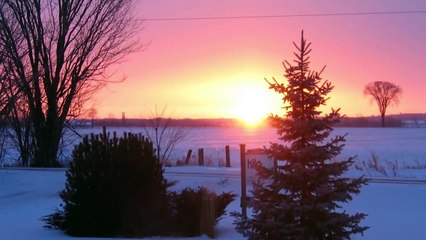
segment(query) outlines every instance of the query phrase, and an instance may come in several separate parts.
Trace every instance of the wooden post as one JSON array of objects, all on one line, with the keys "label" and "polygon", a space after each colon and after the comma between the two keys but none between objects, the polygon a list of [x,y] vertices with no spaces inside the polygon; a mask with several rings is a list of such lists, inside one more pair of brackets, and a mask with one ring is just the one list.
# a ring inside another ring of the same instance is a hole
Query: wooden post
[{"label": "wooden post", "polygon": [[226,158],[226,167],[230,168],[231,167],[230,158],[230,150],[229,145],[227,145],[225,146]]},{"label": "wooden post", "polygon": [[189,161],[192,153],[192,149],[189,149],[187,153],[185,161],[185,165],[189,165]]},{"label": "wooden post", "polygon": [[200,166],[204,166],[204,152],[203,148],[199,148],[198,151],[198,165]]},{"label": "wooden post", "polygon": [[278,170],[278,161],[275,159],[273,159],[274,163],[274,168],[273,168],[276,173]]},{"label": "wooden post", "polygon": [[107,142],[107,133],[106,126],[103,126],[102,129],[102,138],[101,139],[104,143],[105,145]]},{"label": "wooden post", "polygon": [[103,136],[107,137],[106,136],[107,132],[106,130],[106,126],[102,126],[102,132]]},{"label": "wooden post", "polygon": [[241,203],[242,215],[245,217],[247,217],[247,206],[246,199],[247,201],[246,190],[246,159],[245,144],[240,144],[240,150],[241,170]]}]

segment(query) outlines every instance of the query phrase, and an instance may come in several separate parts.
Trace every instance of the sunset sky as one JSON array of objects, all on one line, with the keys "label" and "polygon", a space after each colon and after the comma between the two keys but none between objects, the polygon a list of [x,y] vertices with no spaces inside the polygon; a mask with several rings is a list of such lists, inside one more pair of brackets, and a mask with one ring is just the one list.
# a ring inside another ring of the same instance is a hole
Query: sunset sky
[{"label": "sunset sky", "polygon": [[145,50],[133,54],[117,67],[116,79],[126,76],[126,80],[120,83],[110,84],[97,95],[94,105],[98,112],[97,117],[120,117],[123,111],[127,117],[145,117],[157,106],[166,106],[174,118],[243,118],[248,114],[265,115],[270,112],[282,114],[280,96],[269,90],[264,78],[283,80],[282,60],[293,60],[293,41],[299,42],[301,29],[312,44],[311,67],[318,71],[326,64],[326,69],[322,76],[336,85],[326,108],[342,108],[341,112],[349,116],[369,116],[378,114],[377,107],[363,95],[363,86],[372,81],[389,81],[401,86],[403,93],[400,104],[389,108],[388,114],[401,113],[426,113],[426,13],[326,16],[299,16],[275,18],[255,18],[200,20],[163,20],[173,18],[259,16],[410,11],[426,10],[426,1],[390,0],[325,0],[317,1],[257,0],[139,0],[135,13],[136,19],[144,19],[138,39],[146,46]]}]

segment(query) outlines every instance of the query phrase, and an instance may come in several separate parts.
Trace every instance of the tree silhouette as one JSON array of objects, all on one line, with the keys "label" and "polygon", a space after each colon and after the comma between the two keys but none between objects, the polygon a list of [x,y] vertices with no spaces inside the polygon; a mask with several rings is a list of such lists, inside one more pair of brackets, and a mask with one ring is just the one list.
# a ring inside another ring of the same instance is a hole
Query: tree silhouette
[{"label": "tree silhouette", "polygon": [[[130,41],[136,33],[137,25],[133,19],[134,0],[105,0],[101,1],[81,0],[70,1],[66,0],[3,0],[0,6],[0,50],[2,57],[0,64],[0,77],[6,73],[8,85],[15,87],[16,92],[12,96],[19,96],[20,101],[27,106],[35,146],[32,165],[48,167],[60,165],[57,159],[60,143],[67,120],[70,115],[75,115],[88,99],[110,80],[107,68],[138,48],[138,45]],[[15,104],[9,104],[12,108]]]},{"label": "tree silhouette", "polygon": [[399,99],[402,93],[402,88],[390,82],[384,81],[376,81],[372,82],[365,86],[364,91],[364,95],[371,97],[371,102],[374,101],[377,103],[381,117],[381,121],[382,127],[385,127],[385,116],[388,106],[392,103],[399,104]]},{"label": "tree silhouette", "polygon": [[353,194],[359,194],[361,185],[367,183],[363,177],[352,179],[341,176],[353,162],[353,158],[342,160],[335,160],[337,156],[343,148],[344,136],[331,137],[332,125],[337,122],[341,117],[338,110],[333,110],[328,114],[322,115],[318,108],[326,103],[328,94],[332,91],[333,87],[330,82],[321,80],[320,73],[309,69],[309,55],[311,51],[310,44],[306,42],[302,32],[300,45],[294,44],[297,48],[295,66],[284,60],[285,76],[288,80],[288,84],[280,83],[276,80],[268,81],[270,88],[283,96],[284,107],[287,116],[282,117],[274,115],[269,118],[284,144],[274,143],[267,149],[270,157],[281,162],[276,169],[268,169],[260,166],[258,170],[259,180],[254,183],[252,201],[253,219],[237,214],[236,228],[251,239],[349,239],[352,234],[362,233],[368,228],[359,226],[360,221],[367,215],[360,213],[351,215],[342,210],[341,204],[350,201]]},{"label": "tree silhouette", "polygon": [[92,106],[92,107],[87,110],[87,113],[86,113],[89,118],[91,122],[91,126],[93,129],[94,125],[94,120],[97,114],[97,112],[96,108]]},{"label": "tree silhouette", "polygon": [[169,160],[172,153],[175,150],[176,146],[186,138],[189,132],[184,128],[180,126],[173,126],[171,117],[167,115],[167,110],[166,106],[159,108],[156,105],[151,115],[147,122],[143,126],[145,135],[153,144],[157,158],[159,159],[162,164],[166,165],[170,164]]}]

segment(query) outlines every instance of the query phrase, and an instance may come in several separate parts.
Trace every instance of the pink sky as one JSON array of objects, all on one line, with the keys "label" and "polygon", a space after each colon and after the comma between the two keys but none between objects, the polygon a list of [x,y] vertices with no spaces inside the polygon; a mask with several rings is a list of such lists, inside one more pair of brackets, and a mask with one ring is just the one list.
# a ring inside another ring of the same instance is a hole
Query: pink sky
[{"label": "pink sky", "polygon": [[[95,103],[99,117],[115,116],[121,118],[121,112],[125,112],[127,117],[144,117],[157,106],[167,106],[173,117],[205,118],[238,117],[245,111],[253,111],[259,114],[280,113],[280,97],[269,89],[263,78],[284,80],[281,62],[285,59],[292,61],[294,48],[291,41],[300,41],[300,33],[303,29],[308,40],[312,42],[311,67],[318,70],[327,65],[323,78],[329,80],[335,85],[327,108],[341,108],[342,113],[351,116],[368,116],[379,113],[377,109],[363,94],[364,85],[372,81],[389,81],[403,87],[403,94],[399,105],[390,107],[388,113],[426,112],[426,60],[426,13],[411,14],[274,18],[173,21],[144,21],[139,40],[147,44],[146,50],[131,55],[118,68],[116,77],[127,76],[125,82],[110,85],[98,94]],[[357,12],[426,10],[426,1],[389,0],[313,1],[260,0],[253,1],[233,0],[137,0],[136,18],[141,19],[195,17],[264,15]]]}]

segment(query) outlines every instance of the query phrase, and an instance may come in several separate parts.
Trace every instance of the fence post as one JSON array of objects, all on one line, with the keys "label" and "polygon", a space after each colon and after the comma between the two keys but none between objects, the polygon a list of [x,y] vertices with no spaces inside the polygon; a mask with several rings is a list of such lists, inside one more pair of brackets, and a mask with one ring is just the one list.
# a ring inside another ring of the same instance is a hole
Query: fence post
[{"label": "fence post", "polygon": [[198,165],[200,166],[204,166],[204,152],[203,148],[199,148],[198,151]]},{"label": "fence post", "polygon": [[229,145],[227,145],[225,146],[226,158],[226,167],[230,168],[231,167],[230,158],[230,150]]},{"label": "fence post", "polygon": [[107,133],[106,126],[103,126],[102,129],[102,136],[100,140],[102,140],[106,145],[107,141]]},{"label": "fence post", "polygon": [[246,157],[245,144],[240,144],[240,150],[241,170],[241,203],[242,215],[245,217],[247,217],[247,206],[246,199],[247,201],[246,192]]},{"label": "fence post", "polygon": [[185,161],[185,165],[189,165],[189,161],[191,157],[192,151],[192,149],[189,149],[187,153]]}]

